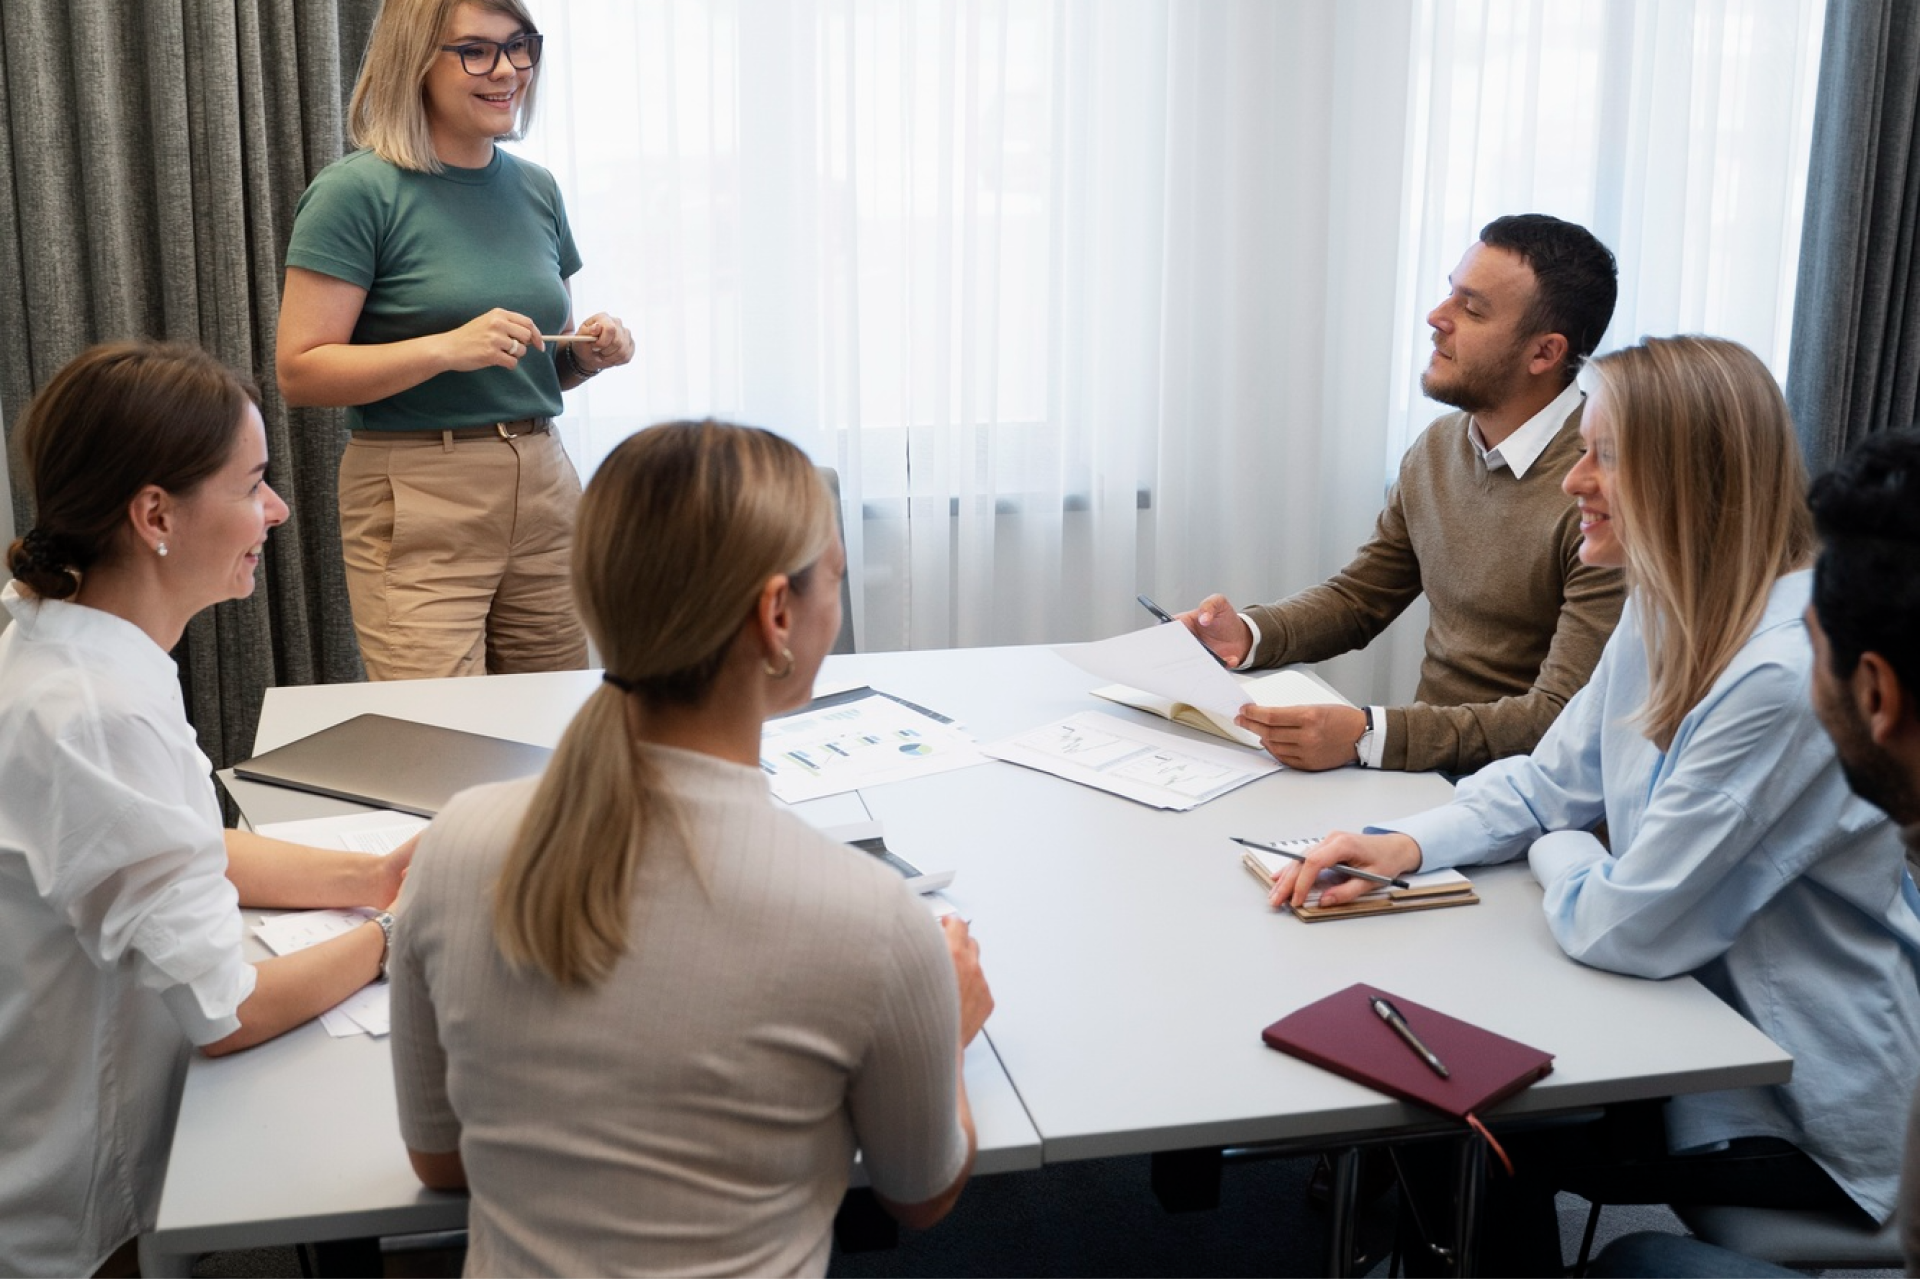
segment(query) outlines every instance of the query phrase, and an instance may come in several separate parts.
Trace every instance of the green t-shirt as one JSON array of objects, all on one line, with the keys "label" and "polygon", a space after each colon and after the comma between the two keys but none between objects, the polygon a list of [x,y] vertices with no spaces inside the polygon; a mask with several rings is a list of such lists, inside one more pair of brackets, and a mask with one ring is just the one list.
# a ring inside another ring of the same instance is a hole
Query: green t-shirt
[{"label": "green t-shirt", "polygon": [[[557,333],[570,313],[565,282],[581,265],[556,184],[546,169],[496,148],[492,162],[483,169],[448,168],[437,174],[400,169],[369,151],[354,151],[319,173],[299,201],[286,263],[366,288],[368,292],[351,340],[360,344],[379,344],[451,330],[498,306],[527,315],[543,333]],[[563,409],[553,346],[544,354],[531,350],[514,368],[442,373],[392,397],[349,409],[349,426],[357,430],[437,430],[556,415]]]}]

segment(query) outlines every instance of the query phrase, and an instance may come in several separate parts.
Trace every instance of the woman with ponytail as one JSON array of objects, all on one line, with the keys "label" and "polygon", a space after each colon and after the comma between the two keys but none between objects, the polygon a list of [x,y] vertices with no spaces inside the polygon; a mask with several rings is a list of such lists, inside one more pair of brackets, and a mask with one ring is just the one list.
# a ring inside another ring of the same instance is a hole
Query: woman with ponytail
[{"label": "woman with ponytail", "polygon": [[472,1190],[468,1273],[825,1273],[834,1218],[856,1149],[882,1202],[908,1225],[931,1225],[955,1202],[971,1167],[974,1139],[959,1060],[993,1003],[964,923],[935,920],[894,873],[774,807],[758,760],[763,721],[802,704],[840,627],[839,582],[846,566],[829,495],[799,449],[766,431],[706,422],[659,425],[628,438],[602,465],[583,495],[571,574],[580,614],[606,663],[604,681],[571,723],[543,777],[466,791],[439,816],[413,869],[395,952],[393,1046],[403,1138],[425,1184]]},{"label": "woman with ponytail", "polygon": [[385,959],[388,915],[296,955],[250,964],[243,958],[239,906],[386,906],[397,894],[412,846],[382,859],[299,847],[222,829],[209,766],[185,717],[177,671],[169,655],[193,616],[216,602],[250,595],[267,534],[288,512],[266,481],[267,447],[252,388],[197,347],[134,342],[92,348],[54,375],[26,409],[15,437],[36,523],[7,550],[12,580],[0,594],[11,621],[0,641],[0,1274],[84,1274],[131,1265],[133,1236],[153,1227],[188,1044],[215,1054],[249,1046],[303,1023],[376,978]]}]

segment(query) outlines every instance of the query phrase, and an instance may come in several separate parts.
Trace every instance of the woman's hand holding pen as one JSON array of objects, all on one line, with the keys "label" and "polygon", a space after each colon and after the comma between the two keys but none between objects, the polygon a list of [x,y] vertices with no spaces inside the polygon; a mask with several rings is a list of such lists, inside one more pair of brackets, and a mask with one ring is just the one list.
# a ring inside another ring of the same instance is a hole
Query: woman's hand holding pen
[{"label": "woman's hand holding pen", "polygon": [[456,329],[441,335],[444,342],[444,359],[450,371],[470,372],[489,367],[514,368],[529,350],[545,349],[537,326],[526,315],[495,307]]},{"label": "woman's hand holding pen", "polygon": [[[1392,878],[1416,872],[1423,862],[1418,842],[1404,834],[1362,835],[1335,831],[1306,852],[1304,862],[1286,864],[1276,874],[1269,900],[1272,905],[1304,906],[1321,872],[1339,863]],[[1375,885],[1358,878],[1338,878],[1324,886],[1319,904],[1330,906],[1346,903],[1373,889]]]},{"label": "woman's hand holding pen", "polygon": [[628,330],[617,317],[604,313],[597,313],[583,322],[576,331],[577,335],[588,340],[574,346],[573,355],[583,376],[590,377],[607,368],[627,364],[634,354],[635,344]]}]

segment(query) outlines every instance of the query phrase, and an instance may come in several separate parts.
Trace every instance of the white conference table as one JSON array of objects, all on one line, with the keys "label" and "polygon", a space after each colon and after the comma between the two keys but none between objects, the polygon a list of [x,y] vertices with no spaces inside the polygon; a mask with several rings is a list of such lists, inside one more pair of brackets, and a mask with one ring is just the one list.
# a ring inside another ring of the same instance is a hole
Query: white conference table
[{"label": "white conference table", "polygon": [[[1427,1113],[1264,1047],[1259,1030],[1288,1011],[1361,980],[1555,1053],[1554,1073],[1496,1110],[1497,1116],[1541,1115],[1684,1093],[1786,1081],[1792,1059],[1691,978],[1652,982],[1587,969],[1566,958],[1545,927],[1538,888],[1523,866],[1473,869],[1480,906],[1311,924],[1271,912],[1227,835],[1286,837],[1360,825],[1444,802],[1451,789],[1436,776],[1344,770],[1316,775],[1281,771],[1185,813],[1164,812],[1000,761],[864,790],[862,797],[895,849],[922,866],[959,872],[947,895],[972,922],[998,1007],[966,1065],[982,1143],[982,1173],[1066,1160],[1254,1144],[1350,1141],[1437,1128]],[[148,1274],[171,1273],[197,1251],[452,1228],[464,1222],[465,1199],[420,1190],[398,1144],[385,1042],[330,1039],[315,1025],[246,1054],[191,1063],[156,1232],[141,1243]],[[1042,647],[851,655],[829,659],[822,682],[860,681],[950,715],[985,742],[1092,708],[1186,734],[1160,720],[1088,696],[1098,681]],[[367,711],[550,745],[599,678],[593,671],[469,680],[273,689],[268,694],[256,747],[260,752]],[[336,801],[238,782],[235,797],[255,822],[352,810]]]}]

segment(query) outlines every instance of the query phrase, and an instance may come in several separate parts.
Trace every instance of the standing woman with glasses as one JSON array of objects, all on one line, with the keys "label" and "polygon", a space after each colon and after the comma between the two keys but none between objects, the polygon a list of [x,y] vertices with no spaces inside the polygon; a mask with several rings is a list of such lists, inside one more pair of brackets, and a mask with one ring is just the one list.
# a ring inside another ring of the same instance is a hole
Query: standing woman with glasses
[{"label": "standing woman with glasses", "polygon": [[279,386],[290,405],[348,406],[351,433],[338,476],[341,529],[349,597],[369,677],[391,679],[579,668],[586,663],[586,640],[567,592],[568,557],[580,481],[552,429],[564,392],[631,358],[634,342],[618,318],[596,313],[573,331],[570,280],[582,264],[551,174],[495,145],[522,132],[534,106],[542,39],[520,0],[387,0],[378,17],[352,100],[349,125],[359,149],[321,171],[301,200],[288,252],[277,354]]}]

